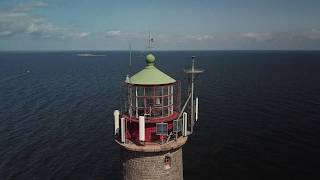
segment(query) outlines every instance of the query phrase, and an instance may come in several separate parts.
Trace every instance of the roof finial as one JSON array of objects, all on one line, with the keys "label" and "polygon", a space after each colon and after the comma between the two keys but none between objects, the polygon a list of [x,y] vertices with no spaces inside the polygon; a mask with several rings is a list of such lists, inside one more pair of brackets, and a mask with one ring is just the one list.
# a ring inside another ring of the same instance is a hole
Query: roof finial
[{"label": "roof finial", "polygon": [[148,54],[146,57],[146,62],[148,66],[153,66],[155,63],[155,56],[152,54]]}]

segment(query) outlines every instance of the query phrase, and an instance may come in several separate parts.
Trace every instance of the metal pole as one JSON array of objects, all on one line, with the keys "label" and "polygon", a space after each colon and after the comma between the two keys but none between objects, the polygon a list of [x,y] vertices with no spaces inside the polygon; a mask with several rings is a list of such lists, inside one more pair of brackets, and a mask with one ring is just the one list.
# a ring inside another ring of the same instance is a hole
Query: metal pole
[{"label": "metal pole", "polygon": [[149,31],[148,42],[148,49],[150,53],[151,51],[151,35]]},{"label": "metal pole", "polygon": [[[129,61],[130,59],[129,63],[129,67],[130,69],[128,70],[131,71],[132,59],[132,48],[130,43],[129,47],[130,51],[130,56]],[[132,72],[128,72],[130,73]]]},{"label": "metal pole", "polygon": [[191,81],[191,102],[190,100],[191,106],[191,133],[193,133],[194,119],[194,68],[195,56],[192,56],[192,66]]}]

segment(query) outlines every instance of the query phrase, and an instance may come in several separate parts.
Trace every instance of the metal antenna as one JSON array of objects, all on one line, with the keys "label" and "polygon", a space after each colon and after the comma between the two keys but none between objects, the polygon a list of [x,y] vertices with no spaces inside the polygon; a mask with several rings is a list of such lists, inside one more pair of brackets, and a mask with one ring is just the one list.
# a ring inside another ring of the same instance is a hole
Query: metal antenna
[{"label": "metal antenna", "polygon": [[[130,53],[129,62],[129,66],[131,70],[132,60],[132,47],[130,42],[129,47]],[[129,71],[129,73],[130,73],[130,72]]]},{"label": "metal antenna", "polygon": [[151,33],[149,31],[148,38],[148,44],[147,48],[150,53],[153,47],[152,46],[153,41],[154,43],[154,38],[151,37]]},{"label": "metal antenna", "polygon": [[204,70],[199,69],[195,69],[194,64],[195,66],[195,58],[197,57],[193,56],[192,57],[192,65],[191,69],[188,69],[184,71],[191,76],[190,82],[191,80],[191,84],[190,86],[192,87],[189,87],[189,91],[191,98],[190,102],[191,106],[191,114],[190,112],[191,116],[191,122],[190,126],[191,130],[190,134],[191,133],[193,132],[194,120],[194,102],[195,104],[194,99],[194,83],[195,75],[199,74],[204,72]]},{"label": "metal antenna", "polygon": [[126,77],[125,83],[126,81],[128,83],[130,81],[130,77],[129,77],[131,72],[132,62],[132,51],[131,42],[129,45],[129,52],[130,50],[129,55],[129,70],[127,71],[129,71]]}]

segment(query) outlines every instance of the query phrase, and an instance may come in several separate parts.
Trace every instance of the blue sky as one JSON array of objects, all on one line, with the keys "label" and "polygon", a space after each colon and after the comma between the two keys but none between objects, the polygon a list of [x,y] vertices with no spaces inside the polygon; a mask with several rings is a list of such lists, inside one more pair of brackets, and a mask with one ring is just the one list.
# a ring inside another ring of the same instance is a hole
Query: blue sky
[{"label": "blue sky", "polygon": [[320,50],[320,1],[316,0],[212,0],[157,0],[133,1],[117,0],[113,1],[107,0],[23,0],[0,0],[0,50],[127,50],[130,42],[134,49],[142,50],[146,49],[146,41],[149,30],[155,40],[155,50],[245,50],[250,49],[293,50],[297,49],[306,50]]}]

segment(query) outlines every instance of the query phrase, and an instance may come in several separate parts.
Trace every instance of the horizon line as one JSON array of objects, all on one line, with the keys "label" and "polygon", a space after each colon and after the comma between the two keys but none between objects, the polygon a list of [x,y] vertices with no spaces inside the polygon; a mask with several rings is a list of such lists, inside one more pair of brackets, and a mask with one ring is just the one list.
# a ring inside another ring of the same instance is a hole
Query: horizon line
[{"label": "horizon line", "polygon": [[[169,50],[163,49],[165,50],[152,50],[151,52],[171,51],[185,51],[183,52],[192,51],[320,51],[320,49],[192,49],[183,50],[173,49]],[[0,52],[50,52],[77,51],[77,52],[82,51],[86,52],[95,51],[131,51],[129,50],[120,49],[110,50],[103,50],[99,49],[93,50],[95,49],[90,50],[86,49],[79,49],[61,50],[40,50],[42,49],[36,50],[22,50],[17,49],[19,50],[0,50]],[[135,50],[131,50],[134,52],[149,52],[151,51],[145,50],[141,50],[137,49]]]}]

